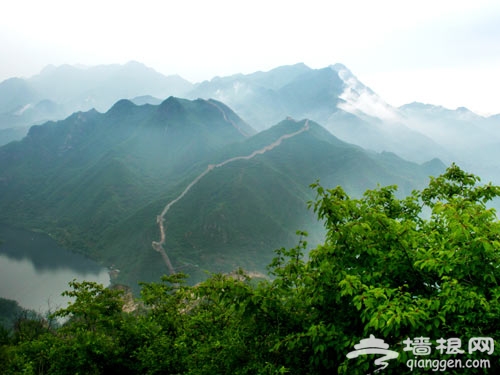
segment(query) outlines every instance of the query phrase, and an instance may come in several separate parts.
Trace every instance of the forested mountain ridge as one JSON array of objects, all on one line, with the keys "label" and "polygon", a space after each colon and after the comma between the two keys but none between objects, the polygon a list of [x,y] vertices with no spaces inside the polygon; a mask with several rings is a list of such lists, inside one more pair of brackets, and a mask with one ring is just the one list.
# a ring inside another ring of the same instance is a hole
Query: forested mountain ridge
[{"label": "forested mountain ridge", "polygon": [[296,118],[306,118],[319,123],[341,140],[378,152],[393,152],[405,159],[421,163],[436,157],[448,164],[454,161],[476,172],[485,179],[500,182],[500,170],[494,161],[499,159],[500,141],[500,120],[498,116],[483,117],[465,108],[447,109],[436,105],[412,103],[397,108],[384,101],[376,92],[362,82],[344,65],[336,64],[320,69],[312,69],[303,64],[275,68],[266,72],[215,78],[197,85],[187,95],[191,97],[215,98],[224,101],[254,127],[258,130],[268,128],[288,114]]},{"label": "forested mountain ridge", "polygon": [[164,246],[176,269],[187,271],[195,281],[206,277],[204,270],[228,272],[240,266],[263,273],[276,248],[296,243],[295,230],[311,231],[311,242],[319,242],[322,237],[321,227],[307,208],[307,201],[315,197],[308,185],[319,179],[329,186],[340,184],[356,195],[377,184],[398,184],[404,193],[425,183],[429,175],[435,175],[445,168],[440,162],[420,165],[405,161],[393,154],[369,152],[340,140],[313,121],[287,119],[267,130],[251,136],[256,132],[220,101],[198,99],[193,101],[171,97],[158,105],[136,105],[127,100],[118,101],[106,114],[93,111],[76,113],[64,120],[33,127],[26,138],[0,148],[0,221],[31,229],[36,228],[48,233],[68,248],[83,252],[105,265],[114,264],[122,270],[118,281],[134,286],[138,280],[154,280],[168,270],[150,244],[160,238],[157,217],[168,202],[179,196],[191,182],[211,165],[221,165],[206,173],[165,216],[167,232]]},{"label": "forested mountain ridge", "polygon": [[1,221],[29,228],[41,228],[72,248],[87,249],[94,246],[101,232],[120,221],[125,216],[156,198],[159,193],[178,183],[191,168],[208,154],[229,143],[245,138],[244,132],[251,134],[253,130],[221,103],[203,100],[189,101],[171,97],[158,106],[137,106],[126,100],[119,101],[107,112],[103,114],[93,111],[76,113],[62,121],[32,127],[27,137],[0,148],[0,201]]},{"label": "forested mountain ridge", "polygon": [[38,75],[28,79],[11,79],[0,83],[0,145],[22,137],[31,125],[41,123],[48,119],[59,120],[76,111],[84,111],[94,107],[99,111],[106,111],[116,100],[124,98],[139,104],[160,104],[167,96],[172,95],[193,99],[215,99],[228,105],[244,120],[259,131],[271,127],[287,116],[310,119],[322,125],[338,138],[376,152],[393,152],[408,160],[421,163],[436,157],[448,164],[456,162],[489,180],[500,181],[500,170],[494,161],[498,159],[500,122],[498,116],[482,117],[463,108],[450,110],[434,105],[413,103],[397,108],[384,101],[377,93],[362,82],[343,64],[335,64],[319,69],[313,69],[301,63],[253,73],[218,77],[195,84],[188,82],[177,76],[165,76],[137,62],[131,62],[124,65],[105,65],[87,68],[69,66],[47,67]]},{"label": "forested mountain ridge", "polygon": [[[0,300],[9,332],[0,325],[0,356],[5,374],[33,373],[46,374],[90,373],[95,374],[281,374],[361,374],[382,371],[387,374],[418,373],[459,368],[469,374],[499,373],[500,368],[498,340],[500,314],[498,252],[499,223],[494,212],[486,207],[487,201],[500,196],[500,186],[479,186],[477,177],[452,164],[444,173],[432,179],[428,186],[401,199],[396,197],[396,187],[380,187],[367,191],[359,198],[352,198],[340,187],[330,189],[314,183],[316,196],[312,206],[319,219],[324,220],[327,233],[324,242],[305,256],[307,238],[302,236],[296,247],[278,249],[268,269],[272,278],[255,279],[255,274],[240,270],[226,274],[213,274],[195,285],[185,285],[185,274],[178,273],[141,285],[140,296],[136,300],[122,284],[105,287],[94,282],[72,280],[64,295],[74,299],[65,307],[59,308],[47,318],[23,314],[12,323],[12,314],[19,310],[15,303]],[[311,130],[307,121],[286,139],[293,140]],[[385,350],[372,353],[361,351],[370,344]],[[430,348],[424,361],[415,348]],[[444,353],[447,344],[462,354]],[[54,325],[54,318],[66,319],[62,326]]]},{"label": "forested mountain ridge", "polygon": [[25,135],[29,126],[43,123],[49,120],[60,120],[75,112],[82,111],[87,111],[93,108],[101,112],[106,111],[117,101],[123,98],[127,99],[147,95],[159,96],[163,100],[169,96],[182,96],[194,86],[177,75],[165,76],[140,63],[132,61],[123,65],[101,65],[93,67],[86,67],[66,65],[58,66],[48,66],[35,76],[28,78],[13,78],[0,82],[0,129],[15,128],[18,132],[4,135],[5,142],[21,138],[22,134],[19,129],[24,129]]}]

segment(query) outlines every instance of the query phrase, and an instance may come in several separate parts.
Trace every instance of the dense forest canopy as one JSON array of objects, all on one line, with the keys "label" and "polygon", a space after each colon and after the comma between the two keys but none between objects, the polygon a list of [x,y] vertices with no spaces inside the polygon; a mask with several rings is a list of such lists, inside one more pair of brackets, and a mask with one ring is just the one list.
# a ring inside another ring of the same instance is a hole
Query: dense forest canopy
[{"label": "dense forest canopy", "polygon": [[[307,235],[301,232],[296,248],[277,250],[275,260],[269,265],[270,279],[258,280],[250,278],[243,270],[229,274],[215,274],[195,286],[186,285],[182,274],[163,277],[161,281],[141,284],[141,298],[132,303],[120,287],[107,288],[92,282],[72,282],[67,295],[74,297],[74,302],[53,314],[51,318],[62,317],[67,320],[58,327],[49,319],[19,318],[11,332],[3,331],[0,337],[0,358],[4,374],[329,374],[364,374],[383,369],[384,374],[410,373],[409,362],[420,358],[407,346],[417,338],[428,339],[430,353],[424,358],[441,361],[453,359],[486,361],[483,368],[447,369],[446,373],[484,374],[498,372],[500,355],[498,340],[500,328],[500,225],[495,211],[486,204],[500,195],[500,187],[489,184],[481,185],[477,177],[452,164],[444,174],[431,180],[427,187],[403,199],[397,198],[395,185],[366,191],[362,198],[352,199],[341,188],[327,189],[318,182],[312,185],[318,197],[310,205],[325,224],[327,235],[325,242],[305,256]],[[398,356],[382,365],[375,362],[379,356],[371,354],[347,358],[358,343],[372,336],[385,341]],[[453,338],[453,348],[463,350],[462,354],[437,349],[439,343]],[[466,344],[476,338],[490,338],[489,346],[472,349]],[[429,368],[412,368],[414,374],[427,372]]]}]

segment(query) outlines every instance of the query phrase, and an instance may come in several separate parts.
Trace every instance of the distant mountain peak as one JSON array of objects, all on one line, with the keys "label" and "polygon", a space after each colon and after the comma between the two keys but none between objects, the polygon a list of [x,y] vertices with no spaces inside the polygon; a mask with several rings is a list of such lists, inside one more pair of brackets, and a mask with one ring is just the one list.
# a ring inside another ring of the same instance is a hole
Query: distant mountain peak
[{"label": "distant mountain peak", "polygon": [[336,63],[332,65],[330,65],[330,68],[338,72],[343,71],[347,71],[352,74],[350,70],[344,65],[340,63]]},{"label": "distant mountain peak", "polygon": [[423,113],[426,112],[430,115],[441,115],[446,114],[449,116],[459,116],[456,118],[467,119],[475,119],[481,117],[481,116],[473,112],[469,109],[465,107],[458,107],[454,109],[447,108],[443,106],[418,102],[414,101],[416,102],[409,103],[399,107],[400,110],[405,111],[411,113],[415,113],[419,112]]},{"label": "distant mountain peak", "polygon": [[461,106],[462,107],[457,107],[456,110],[457,112],[466,113],[472,113],[472,111],[470,111],[467,107]]},{"label": "distant mountain peak", "polygon": [[336,71],[341,79],[344,83],[344,91],[339,98],[343,100],[338,104],[338,108],[362,118],[367,116],[380,119],[390,123],[395,123],[401,121],[401,117],[397,110],[384,101],[374,92],[370,88],[366,86],[348,69],[343,65],[338,63],[331,66],[331,69]]},{"label": "distant mountain peak", "polygon": [[122,99],[118,101],[107,111],[108,114],[121,113],[129,110],[132,108],[136,107],[136,104],[135,104],[131,101],[127,99]]},{"label": "distant mountain peak", "polygon": [[149,68],[144,64],[135,60],[132,60],[128,61],[128,62],[123,65],[125,66],[135,66]]},{"label": "distant mountain peak", "polygon": [[40,71],[40,73],[31,78],[36,80],[36,79],[48,77],[59,74],[69,74],[83,70],[81,67],[79,67],[72,65],[68,64],[64,64],[56,66],[56,65],[49,64],[44,68]]},{"label": "distant mountain peak", "polygon": [[114,104],[112,108],[123,106],[132,107],[136,105],[131,101],[128,99],[120,99]]},{"label": "distant mountain peak", "polygon": [[162,113],[165,113],[173,111],[179,112],[179,111],[183,110],[182,99],[172,96],[170,96],[162,102],[159,106],[158,111]]},{"label": "distant mountain peak", "polygon": [[251,74],[249,75],[252,76],[263,74],[271,74],[280,72],[295,71],[307,71],[312,69],[304,63],[300,62],[298,63],[276,67],[268,71],[258,71]]},{"label": "distant mountain peak", "polygon": [[41,75],[53,73],[52,72],[57,69],[57,67],[55,65],[51,64],[49,64],[42,69],[39,74]]},{"label": "distant mountain peak", "polygon": [[406,110],[417,110],[436,111],[444,111],[448,110],[444,107],[440,105],[436,105],[432,104],[415,101],[401,106],[400,105],[399,109]]},{"label": "distant mountain peak", "polygon": [[135,71],[139,72],[143,72],[158,73],[154,68],[149,67],[142,63],[134,60],[131,60],[121,66],[122,69],[127,70]]},{"label": "distant mountain peak", "polygon": [[146,104],[155,105],[160,105],[162,102],[162,100],[156,97],[149,95],[142,95],[131,99],[132,102],[137,105],[142,105]]}]

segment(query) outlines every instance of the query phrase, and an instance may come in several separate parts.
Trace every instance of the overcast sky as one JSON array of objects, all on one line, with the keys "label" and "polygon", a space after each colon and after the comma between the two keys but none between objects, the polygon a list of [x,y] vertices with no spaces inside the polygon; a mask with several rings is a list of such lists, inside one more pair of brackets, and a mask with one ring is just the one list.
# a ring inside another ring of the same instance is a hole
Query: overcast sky
[{"label": "overcast sky", "polygon": [[80,1],[34,0],[17,0],[3,3],[0,15],[0,81],[13,76],[28,77],[37,74],[45,65],[78,64],[93,65],[139,61],[166,75],[178,74],[193,82],[241,72],[246,73],[302,62],[313,68],[320,68],[339,62],[347,66],[357,77],[391,104],[397,106],[413,101],[443,105],[449,108],[464,106],[483,114],[500,113],[500,1],[425,0],[307,1],[254,0],[250,1],[192,0],[165,1],[91,0]]}]

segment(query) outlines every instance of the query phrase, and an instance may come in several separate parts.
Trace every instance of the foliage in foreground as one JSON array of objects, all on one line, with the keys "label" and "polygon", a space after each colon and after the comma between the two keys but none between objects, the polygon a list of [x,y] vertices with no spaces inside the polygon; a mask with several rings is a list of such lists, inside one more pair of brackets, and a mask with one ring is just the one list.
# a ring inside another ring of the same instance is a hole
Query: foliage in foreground
[{"label": "foliage in foreground", "polygon": [[[346,356],[359,341],[372,335],[383,340],[399,355],[381,373],[392,374],[429,372],[430,368],[409,370],[407,360],[422,359],[444,360],[453,359],[488,359],[490,367],[485,369],[447,369],[445,373],[496,373],[500,368],[500,352],[498,341],[500,330],[500,224],[493,210],[487,208],[486,203],[500,194],[500,187],[478,184],[478,178],[453,165],[441,177],[431,178],[429,186],[404,199],[395,198],[396,187],[390,186],[367,191],[361,199],[352,199],[339,187],[328,191],[316,182],[317,200],[310,204],[327,228],[327,236],[324,244],[311,251],[306,260],[303,255],[306,245],[303,234],[296,249],[279,249],[270,267],[271,280],[254,281],[241,271],[230,275],[214,275],[194,287],[184,285],[182,275],[164,277],[161,282],[142,284],[142,294],[134,312],[124,312],[123,292],[89,282],[73,282],[67,294],[76,298],[67,308],[57,311],[54,316],[67,318],[66,324],[54,329],[43,320],[23,321],[12,335],[0,337],[0,360],[4,365],[4,374],[169,374],[364,374],[381,368],[373,363],[377,355],[363,355],[350,360]],[[417,357],[403,340],[427,337],[432,345],[431,355]],[[468,353],[467,341],[475,337],[490,337],[494,339],[494,351]],[[460,338],[463,354],[440,353],[436,339]]]}]

